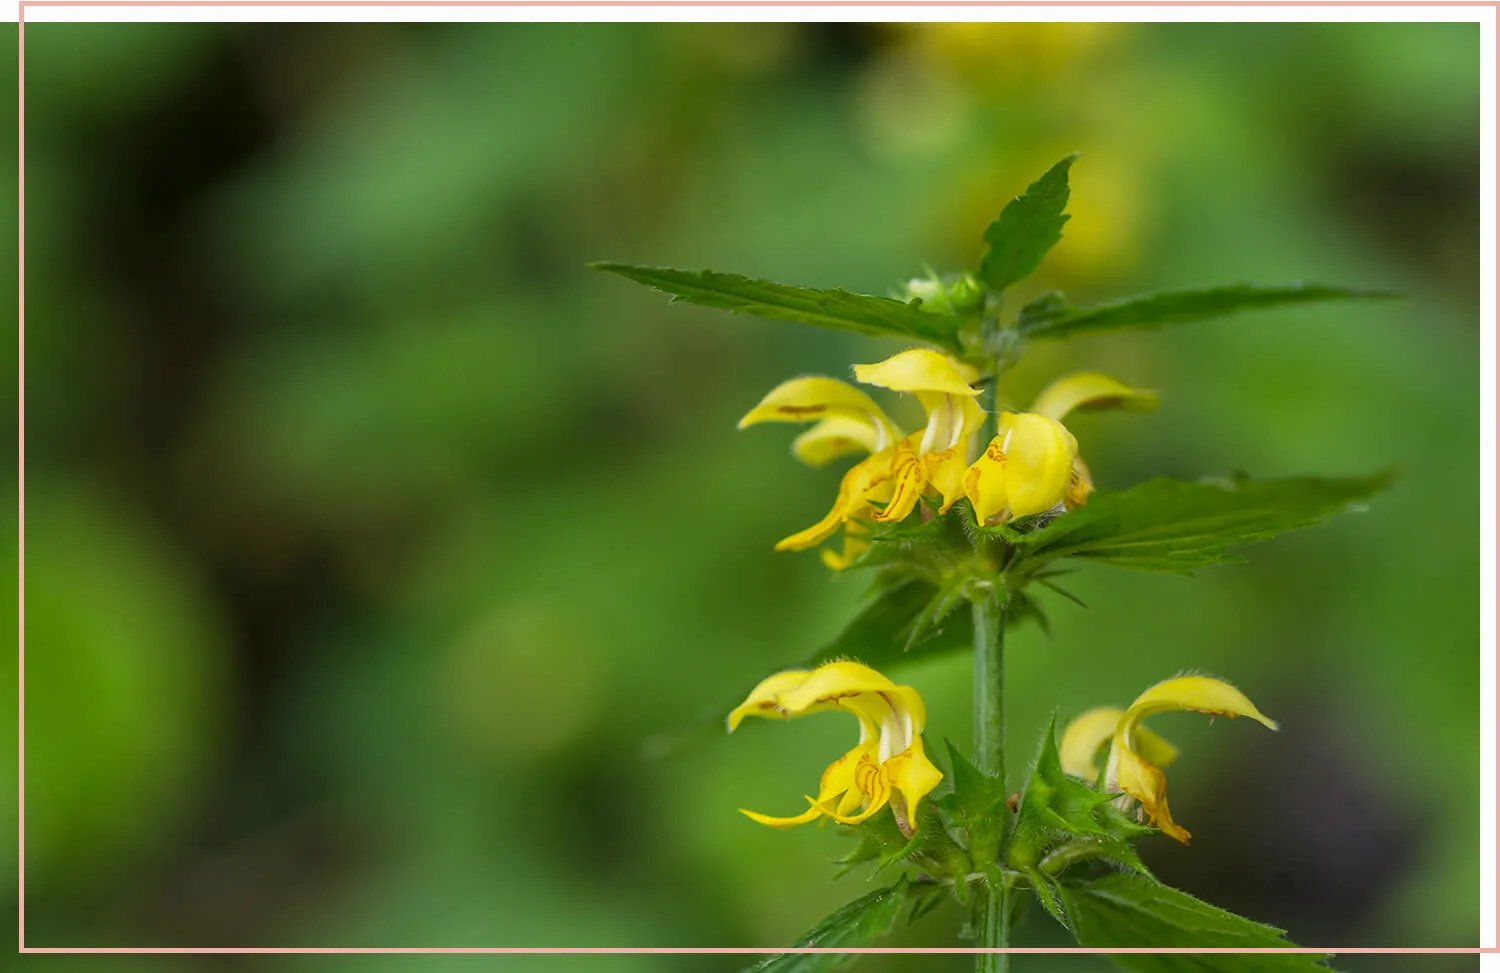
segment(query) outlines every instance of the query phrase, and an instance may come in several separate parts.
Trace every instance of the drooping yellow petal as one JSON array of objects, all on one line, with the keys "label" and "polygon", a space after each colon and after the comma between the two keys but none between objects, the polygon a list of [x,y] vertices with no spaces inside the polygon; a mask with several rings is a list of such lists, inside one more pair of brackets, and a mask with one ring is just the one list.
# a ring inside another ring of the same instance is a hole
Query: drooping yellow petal
[{"label": "drooping yellow petal", "polygon": [[1030,411],[1049,418],[1060,421],[1075,409],[1086,408],[1100,409],[1115,408],[1133,411],[1149,411],[1155,409],[1160,401],[1156,391],[1133,389],[1103,374],[1090,372],[1067,375],[1054,381],[1038,395]]},{"label": "drooping yellow petal", "polygon": [[1148,763],[1138,755],[1116,743],[1112,755],[1112,766],[1119,789],[1141,803],[1151,825],[1183,844],[1190,843],[1191,833],[1176,823],[1171,816],[1166,795],[1166,776],[1160,769]]},{"label": "drooping yellow petal", "polygon": [[1132,703],[1115,732],[1107,775],[1110,783],[1139,802],[1152,822],[1164,832],[1186,844],[1191,834],[1172,819],[1167,803],[1165,774],[1147,756],[1140,721],[1150,715],[1166,711],[1183,710],[1228,717],[1247,716],[1275,731],[1277,724],[1261,713],[1247,697],[1226,682],[1205,676],[1185,676],[1167,680],[1148,689]]},{"label": "drooping yellow petal", "polygon": [[839,492],[833,506],[823,519],[812,526],[779,541],[775,546],[776,550],[803,550],[820,544],[838,530],[841,525],[865,512],[871,499],[879,499],[882,495],[880,490],[891,478],[892,450],[886,450],[868,457],[847,471],[841,482]]},{"label": "drooping yellow petal", "polygon": [[[1065,773],[1090,781],[1096,780],[1099,773],[1095,758],[1100,748],[1112,738],[1126,712],[1116,707],[1101,707],[1089,710],[1070,721],[1065,728],[1059,746],[1060,763]],[[1136,730],[1137,752],[1145,759],[1161,768],[1169,767],[1178,757],[1178,749],[1159,735],[1140,725]]]},{"label": "drooping yellow petal", "polygon": [[1004,468],[1011,518],[1029,516],[1049,510],[1063,501],[1070,481],[1077,452],[1076,438],[1058,421],[1032,413],[1009,413],[1001,416],[997,429],[1006,460]]},{"label": "drooping yellow petal", "polygon": [[898,817],[898,822],[905,821],[904,833],[916,830],[916,809],[919,801],[934,789],[942,779],[942,774],[926,756],[921,737],[916,735],[908,748],[892,757],[885,763],[883,768],[893,793],[890,799]]},{"label": "drooping yellow petal", "polygon": [[829,765],[822,775],[817,798],[807,798],[811,806],[801,814],[790,817],[774,817],[743,809],[739,810],[754,821],[771,827],[784,828],[806,823],[830,812],[826,808],[836,808],[847,804],[853,794],[853,806],[857,806],[862,797],[857,788],[858,767],[873,760],[876,748],[873,729],[861,715],[861,742]]},{"label": "drooping yellow petal", "polygon": [[809,466],[818,467],[824,466],[842,457],[863,452],[872,453],[879,449],[880,428],[866,419],[833,414],[821,420],[793,440],[792,449],[795,456]]},{"label": "drooping yellow petal", "polygon": [[841,806],[822,805],[823,812],[842,824],[857,824],[874,815],[888,803],[891,795],[890,784],[884,769],[873,757],[866,756],[856,767],[855,788],[862,797],[864,809],[857,814],[847,814],[840,810]]},{"label": "drooping yellow petal", "polygon": [[958,444],[941,452],[928,454],[924,458],[929,484],[941,494],[943,498],[938,514],[944,514],[959,499],[964,496],[964,478],[968,468],[966,452],[969,440],[965,439]]},{"label": "drooping yellow petal", "polygon": [[895,427],[873,399],[849,383],[823,376],[806,376],[785,381],[769,392],[760,403],[740,420],[738,427],[742,429],[762,422],[806,422],[833,416],[839,416],[865,422],[877,433],[877,449],[882,449],[896,439]]},{"label": "drooping yellow petal", "polygon": [[973,368],[951,357],[930,349],[916,348],[901,352],[879,363],[853,366],[856,381],[901,392],[932,392],[963,396],[977,396],[980,392],[969,385],[979,377]]},{"label": "drooping yellow petal", "polygon": [[767,815],[741,808],[740,812],[757,823],[771,827],[782,829],[788,828],[811,822],[824,815],[824,811],[815,805],[801,814],[790,817],[779,817]]},{"label": "drooping yellow petal", "polygon": [[893,492],[890,499],[883,508],[876,510],[869,516],[875,523],[895,523],[904,520],[916,506],[928,483],[927,465],[908,438],[897,445],[892,466]]}]

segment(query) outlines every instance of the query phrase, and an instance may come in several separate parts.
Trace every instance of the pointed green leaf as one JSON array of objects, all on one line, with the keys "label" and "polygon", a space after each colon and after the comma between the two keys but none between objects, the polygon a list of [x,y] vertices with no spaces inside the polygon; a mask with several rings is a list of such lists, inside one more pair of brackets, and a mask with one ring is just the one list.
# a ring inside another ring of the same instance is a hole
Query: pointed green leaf
[{"label": "pointed green leaf", "polygon": [[1229,553],[1230,547],[1271,537],[1292,529],[1323,523],[1337,513],[1358,508],[1359,503],[1393,484],[1393,474],[1383,472],[1364,477],[1338,478],[1308,477],[1258,481],[1240,478],[1193,482],[1157,478],[1123,491],[1097,494],[1084,506],[1031,533],[1010,535],[1030,566],[1062,557],[1080,557],[1140,570],[1188,574],[1197,568],[1242,559]]},{"label": "pointed green leaf", "polygon": [[637,266],[605,262],[590,265],[594,268],[622,276],[672,295],[674,299],[738,313],[850,331],[876,337],[893,337],[928,342],[958,351],[956,335],[958,320],[955,316],[924,311],[919,302],[908,303],[887,298],[857,294],[839,289],[823,290],[783,284],[726,273]]},{"label": "pointed green leaf", "polygon": [[[1064,881],[1060,891],[1075,935],[1081,946],[1102,947],[1294,948],[1281,930],[1235,915],[1149,878],[1136,874],[1112,873],[1087,881]],[[1112,954],[1111,959],[1119,966],[1134,973],[1311,973],[1328,970],[1320,954]]]},{"label": "pointed green leaf", "polygon": [[1069,198],[1068,171],[1078,156],[1072,154],[1059,162],[1027,189],[1026,193],[1011,200],[985,231],[984,238],[988,248],[980,264],[979,275],[993,291],[999,292],[1029,276],[1047,253],[1061,238],[1063,226],[1069,218],[1064,212]]},{"label": "pointed green leaf", "polygon": [[1356,290],[1342,287],[1298,283],[1286,285],[1263,285],[1241,284],[1205,289],[1158,293],[1085,308],[1068,307],[1060,294],[1050,293],[1023,307],[1018,316],[1017,325],[1024,335],[1041,338],[1066,338],[1085,333],[1153,328],[1169,324],[1196,322],[1230,315],[1238,312],[1333,301],[1367,299],[1397,299],[1399,295],[1386,292]]},{"label": "pointed green leaf", "polygon": [[[849,903],[826,918],[797,941],[796,947],[838,947],[861,946],[888,933],[909,897],[910,881],[904,876],[890,887],[877,890]],[[814,954],[787,953],[770,956],[750,969],[758,973],[822,973],[845,968],[856,960],[859,954],[822,953]]]}]

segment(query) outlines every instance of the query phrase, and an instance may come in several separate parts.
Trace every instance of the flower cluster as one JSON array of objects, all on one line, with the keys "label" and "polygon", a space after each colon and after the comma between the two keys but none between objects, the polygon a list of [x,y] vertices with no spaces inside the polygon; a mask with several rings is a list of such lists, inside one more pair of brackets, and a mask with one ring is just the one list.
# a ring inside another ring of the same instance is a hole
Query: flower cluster
[{"label": "flower cluster", "polygon": [[1155,393],[1133,389],[1095,372],[1061,377],[1040,394],[1028,412],[1004,412],[997,417],[996,434],[978,457],[971,456],[974,436],[987,418],[978,401],[977,374],[969,365],[929,348],[907,349],[880,363],[854,366],[854,377],[862,384],[915,395],[927,413],[924,428],[906,436],[869,395],[845,381],[821,376],[797,377],[776,387],[738,423],[741,428],[764,422],[816,422],[793,443],[793,454],[809,465],[820,466],[859,452],[868,454],[845,473],[833,506],[823,520],[778,542],[777,550],[802,550],[821,544],[841,528],[846,532],[842,554],[824,550],[824,561],[835,570],[848,566],[867,546],[868,524],[897,523],[911,515],[924,495],[932,498],[939,516],[967,497],[978,525],[991,526],[1022,517],[1066,512],[1084,503],[1094,486],[1087,466],[1079,455],[1077,441],[1061,421],[1075,409],[1114,407],[1150,410],[1157,402]]}]

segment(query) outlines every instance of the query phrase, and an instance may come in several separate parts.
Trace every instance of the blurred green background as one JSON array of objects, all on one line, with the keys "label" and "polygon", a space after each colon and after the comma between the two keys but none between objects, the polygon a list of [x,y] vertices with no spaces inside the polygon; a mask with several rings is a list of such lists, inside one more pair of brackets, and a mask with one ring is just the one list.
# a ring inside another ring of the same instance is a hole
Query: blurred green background
[{"label": "blurred green background", "polygon": [[[1171,715],[1154,723],[1186,752],[1171,776],[1173,811],[1195,834],[1191,849],[1153,838],[1143,851],[1162,878],[1319,945],[1478,945],[1478,28],[1474,25],[126,25],[31,25],[27,31],[27,945],[782,945],[867,885],[827,864],[848,846],[832,829],[764,830],[735,808],[790,814],[852,730],[837,718],[750,726],[660,761],[641,759],[643,741],[689,722],[820,644],[849,617],[863,584],[771,546],[827,509],[840,471],[797,466],[782,428],[734,432],[734,421],[780,379],[881,358],[900,346],[691,308],[584,267],[595,259],[703,267],[881,294],[923,268],[972,265],[981,231],[1006,200],[1067,151],[1081,151],[1068,234],[1019,299],[1054,286],[1091,301],[1158,288],[1306,279],[1402,291],[1411,303],[1277,312],[1172,330],[1038,346],[1007,387],[1021,402],[1061,369],[1092,368],[1164,393],[1159,414],[1086,416],[1072,423],[1102,489],[1168,475],[1358,473],[1399,463],[1403,483],[1364,514],[1250,549],[1251,562],[1184,580],[1089,567],[1075,579],[1088,611],[1051,598],[1052,636],[1026,627],[1009,642],[1011,766],[1028,757],[1049,714],[1115,703],[1186,667],[1233,679],[1284,729]],[[897,670],[928,698],[931,739],[970,737],[967,657]],[[546,968],[731,970],[732,956],[549,960]],[[307,960],[185,958],[116,969],[304,969]],[[1349,958],[1349,970],[1473,970],[1472,957]],[[893,945],[951,945],[958,919],[944,910],[899,933]],[[1022,973],[1104,969],[1102,960],[1040,957],[1019,960]],[[869,970],[967,969],[968,959],[871,959]],[[446,968],[531,968],[542,960],[447,960]],[[1063,943],[1044,917],[1031,918],[1022,941]],[[394,971],[435,965],[415,956],[370,963]]]}]

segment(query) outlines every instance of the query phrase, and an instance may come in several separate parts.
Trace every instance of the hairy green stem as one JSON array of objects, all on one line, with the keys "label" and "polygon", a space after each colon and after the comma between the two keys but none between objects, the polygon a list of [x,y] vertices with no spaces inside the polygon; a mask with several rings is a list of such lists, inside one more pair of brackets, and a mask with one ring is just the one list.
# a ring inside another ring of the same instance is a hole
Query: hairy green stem
[{"label": "hairy green stem", "polygon": [[[975,640],[974,667],[974,759],[980,770],[1004,781],[1004,670],[1003,666],[1004,612],[998,591],[992,589],[975,597],[972,605]],[[1008,947],[1009,882],[1002,882],[997,886],[991,882],[985,883],[979,904],[979,946],[984,947]],[[977,973],[1006,973],[1009,955],[1001,953],[977,954]],[[993,863],[976,863],[982,868]]]},{"label": "hairy green stem", "polygon": [[[972,597],[974,641],[974,738],[973,759],[980,770],[999,779],[1003,789],[1005,778],[1004,669],[1005,599],[998,581]],[[995,881],[998,870],[995,862],[975,862],[976,866],[992,876],[982,884],[978,906],[978,945],[988,948],[1003,948],[1009,946],[1009,881]],[[993,358],[991,379],[983,389],[981,403],[988,414],[980,440],[984,445],[995,430],[999,378],[1010,352],[998,325],[1000,307],[997,300],[984,322],[985,349]],[[976,973],[1006,973],[1010,964],[1008,953],[983,953],[976,956]],[[1008,816],[1002,827],[1002,850],[1009,824]],[[976,536],[976,545],[983,554],[984,537]]]}]

